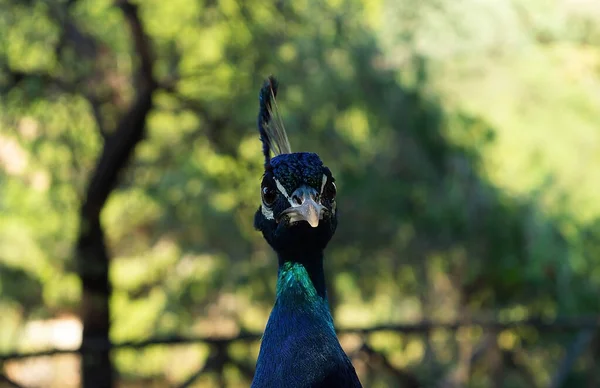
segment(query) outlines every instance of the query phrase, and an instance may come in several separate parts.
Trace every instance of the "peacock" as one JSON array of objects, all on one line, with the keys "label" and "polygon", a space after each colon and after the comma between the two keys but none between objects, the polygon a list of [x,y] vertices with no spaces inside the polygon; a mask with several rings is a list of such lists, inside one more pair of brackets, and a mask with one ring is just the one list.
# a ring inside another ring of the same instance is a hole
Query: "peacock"
[{"label": "peacock", "polygon": [[276,300],[263,335],[252,387],[294,388],[298,387],[362,387],[352,364],[339,343],[328,304],[323,265],[323,252],[336,230],[337,225],[336,196],[337,191],[334,177],[317,154],[306,152],[292,152],[275,100],[279,82],[271,75],[265,82],[259,94],[259,108],[258,126],[265,159],[261,188],[261,204],[255,215],[254,225],[278,255],[278,276],[276,290]]}]

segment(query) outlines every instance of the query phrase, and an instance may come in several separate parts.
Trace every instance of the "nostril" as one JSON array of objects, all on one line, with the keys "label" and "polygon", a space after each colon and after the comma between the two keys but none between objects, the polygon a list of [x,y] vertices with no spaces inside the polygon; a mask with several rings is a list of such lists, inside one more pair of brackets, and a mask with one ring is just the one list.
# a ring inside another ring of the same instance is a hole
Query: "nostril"
[{"label": "nostril", "polygon": [[301,205],[302,203],[303,202],[301,197],[297,195],[294,195],[293,194],[292,199],[296,204]]}]

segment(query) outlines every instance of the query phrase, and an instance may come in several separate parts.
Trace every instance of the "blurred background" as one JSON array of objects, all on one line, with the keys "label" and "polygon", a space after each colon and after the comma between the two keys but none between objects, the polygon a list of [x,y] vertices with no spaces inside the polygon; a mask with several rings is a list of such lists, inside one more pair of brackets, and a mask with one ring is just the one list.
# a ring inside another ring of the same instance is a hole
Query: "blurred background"
[{"label": "blurred background", "polygon": [[259,188],[263,160],[256,126],[259,87],[269,73],[281,80],[279,102],[293,150],[317,152],[337,177],[340,225],[325,255],[331,307],[340,338],[366,387],[598,387],[600,351],[600,178],[600,3],[592,0],[297,0],[293,1],[225,0],[0,0],[0,386],[53,387],[245,387],[252,379],[261,334],[274,301],[277,259],[251,223],[260,202]]}]

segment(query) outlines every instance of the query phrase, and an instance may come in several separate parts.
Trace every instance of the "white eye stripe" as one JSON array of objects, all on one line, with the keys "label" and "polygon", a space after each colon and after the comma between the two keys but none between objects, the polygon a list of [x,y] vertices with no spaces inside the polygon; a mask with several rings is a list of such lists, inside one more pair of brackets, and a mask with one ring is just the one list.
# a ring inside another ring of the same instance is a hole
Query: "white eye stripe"
[{"label": "white eye stripe", "polygon": [[274,178],[277,188],[288,201],[291,204],[289,205],[293,205],[293,202],[283,185],[276,179]]},{"label": "white eye stripe", "polygon": [[263,203],[261,206],[261,211],[263,215],[264,215],[266,219],[272,220],[274,219],[274,215],[272,210],[267,208]]},{"label": "white eye stripe", "polygon": [[[321,196],[323,193],[324,189],[327,182],[327,177],[324,173],[323,177],[321,189]],[[335,182],[331,182],[331,183],[336,191],[337,191],[337,184],[336,186]]]},{"label": "white eye stripe", "polygon": [[[294,206],[292,199],[285,188],[277,178],[273,178],[275,182],[277,188],[280,192],[288,201],[290,205]],[[262,206],[263,210],[263,214],[270,219],[273,217],[273,211],[269,209],[267,205],[263,203]],[[327,184],[328,178],[326,174],[323,174],[322,179],[322,183],[320,191],[320,195],[322,195],[326,184]],[[331,183],[335,186],[335,183]],[[269,216],[266,214],[268,212]]]}]

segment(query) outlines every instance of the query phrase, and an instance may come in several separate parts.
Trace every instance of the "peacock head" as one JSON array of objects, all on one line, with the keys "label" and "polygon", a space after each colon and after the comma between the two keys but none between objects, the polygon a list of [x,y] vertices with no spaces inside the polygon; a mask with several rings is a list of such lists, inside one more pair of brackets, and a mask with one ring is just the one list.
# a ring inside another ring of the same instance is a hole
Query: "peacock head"
[{"label": "peacock head", "polygon": [[[256,229],[260,230],[267,241],[280,255],[288,256],[323,250],[331,239],[337,227],[336,196],[335,180],[330,170],[323,163],[317,154],[305,152],[292,153],[287,136],[278,112],[275,100],[278,84],[274,77],[269,77],[260,92],[260,109],[258,123],[265,159],[265,171],[261,185],[261,204],[256,213],[254,223]],[[276,155],[271,158],[271,151]]]}]

